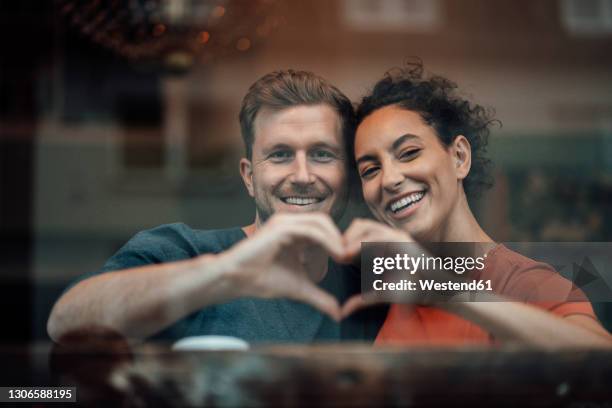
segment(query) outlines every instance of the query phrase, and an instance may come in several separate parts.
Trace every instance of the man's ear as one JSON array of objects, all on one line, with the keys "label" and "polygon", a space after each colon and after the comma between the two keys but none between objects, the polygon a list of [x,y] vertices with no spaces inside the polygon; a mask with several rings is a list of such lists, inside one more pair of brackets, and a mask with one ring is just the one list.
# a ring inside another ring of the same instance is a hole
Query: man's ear
[{"label": "man's ear", "polygon": [[471,166],[471,146],[467,138],[463,135],[458,135],[454,140],[452,144],[451,152],[453,156],[457,178],[461,180],[465,179],[469,173]]},{"label": "man's ear", "polygon": [[252,172],[252,164],[250,160],[246,158],[242,158],[240,161],[240,172],[241,176],[250,196],[254,197],[253,181]]}]

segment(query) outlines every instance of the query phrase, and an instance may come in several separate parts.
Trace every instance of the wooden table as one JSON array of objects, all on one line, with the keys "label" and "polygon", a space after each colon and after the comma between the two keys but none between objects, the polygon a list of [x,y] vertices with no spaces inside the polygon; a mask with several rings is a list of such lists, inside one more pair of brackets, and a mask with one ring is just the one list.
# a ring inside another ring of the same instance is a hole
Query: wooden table
[{"label": "wooden table", "polygon": [[[517,348],[481,349],[476,348],[430,349],[375,348],[358,344],[347,344],[308,346],[272,346],[255,348],[247,352],[172,352],[167,346],[147,345],[131,348],[124,344],[113,344],[103,347],[99,343],[95,348],[61,347],[27,353],[29,365],[23,365],[45,382],[37,385],[77,385],[79,405],[92,406],[309,406],[527,406],[612,407],[612,352],[589,350],[550,352]],[[15,351],[3,349],[0,353],[1,361],[20,361]],[[50,361],[46,375],[33,361]]]}]

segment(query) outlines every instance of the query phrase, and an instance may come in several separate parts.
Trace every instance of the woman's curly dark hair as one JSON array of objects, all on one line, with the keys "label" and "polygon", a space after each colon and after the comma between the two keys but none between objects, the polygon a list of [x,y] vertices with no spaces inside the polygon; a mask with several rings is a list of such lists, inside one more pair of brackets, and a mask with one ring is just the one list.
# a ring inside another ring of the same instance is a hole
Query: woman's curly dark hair
[{"label": "woman's curly dark hair", "polygon": [[470,102],[459,94],[455,83],[441,76],[425,76],[422,61],[416,62],[408,62],[405,67],[392,69],[385,74],[384,78],[377,82],[370,95],[364,97],[357,108],[357,126],[371,113],[386,106],[395,105],[419,113],[427,124],[433,128],[444,145],[449,146],[457,135],[464,135],[471,145],[472,163],[469,175],[463,181],[464,190],[469,198],[477,197],[482,191],[492,186],[493,182],[490,173],[492,162],[485,156],[491,124],[500,122],[493,118],[494,111]]}]

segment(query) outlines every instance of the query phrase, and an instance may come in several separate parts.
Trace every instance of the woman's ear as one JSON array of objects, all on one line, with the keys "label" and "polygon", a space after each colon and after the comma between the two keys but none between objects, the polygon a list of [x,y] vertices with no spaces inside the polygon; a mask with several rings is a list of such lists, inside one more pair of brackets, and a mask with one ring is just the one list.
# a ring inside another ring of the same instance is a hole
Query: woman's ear
[{"label": "woman's ear", "polygon": [[457,135],[452,144],[451,152],[455,163],[455,168],[458,179],[462,180],[466,178],[469,173],[471,166],[471,146],[467,138],[463,135]]},{"label": "woman's ear", "polygon": [[246,158],[242,158],[240,161],[240,173],[244,183],[250,196],[254,197],[253,181],[252,166],[251,161]]}]

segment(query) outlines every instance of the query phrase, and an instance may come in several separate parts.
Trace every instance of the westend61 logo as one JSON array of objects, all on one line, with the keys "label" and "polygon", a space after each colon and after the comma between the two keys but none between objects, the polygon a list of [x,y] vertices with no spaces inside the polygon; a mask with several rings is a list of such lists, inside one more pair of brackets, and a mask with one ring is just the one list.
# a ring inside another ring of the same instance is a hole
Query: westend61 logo
[{"label": "westend61 logo", "polygon": [[412,303],[450,301],[504,301],[513,300],[525,302],[556,302],[575,301],[612,302],[612,242],[591,243],[435,243],[421,244],[413,243],[362,243],[361,268],[362,293],[373,296],[383,301]]}]

